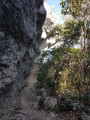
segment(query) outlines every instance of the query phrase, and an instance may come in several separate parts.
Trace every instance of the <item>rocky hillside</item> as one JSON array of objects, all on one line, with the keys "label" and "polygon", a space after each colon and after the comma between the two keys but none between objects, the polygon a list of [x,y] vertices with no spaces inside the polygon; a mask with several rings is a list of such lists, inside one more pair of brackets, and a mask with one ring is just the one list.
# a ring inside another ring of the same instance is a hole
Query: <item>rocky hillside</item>
[{"label": "rocky hillside", "polygon": [[44,22],[46,14],[46,11],[43,5],[43,0],[18,0],[1,0],[0,3],[0,108],[4,106],[6,102],[7,104],[8,102],[8,100],[13,100],[15,95],[19,92],[16,91],[20,91],[25,84],[27,83],[26,78],[28,77],[29,73],[32,68],[34,59],[39,53],[40,52],[38,48],[39,43],[38,39],[40,38],[42,31],[42,26]]},{"label": "rocky hillside", "polygon": [[47,12],[46,19],[43,26],[43,32],[41,37],[43,38],[41,39],[45,39],[41,46],[42,49],[47,50],[50,43],[51,44],[55,43],[56,39],[55,41],[55,38],[53,38],[47,39],[47,35],[49,34],[52,29],[53,31],[53,29],[59,22],[57,15],[55,14],[54,7],[53,6],[49,6],[46,2],[44,2],[44,6]]}]

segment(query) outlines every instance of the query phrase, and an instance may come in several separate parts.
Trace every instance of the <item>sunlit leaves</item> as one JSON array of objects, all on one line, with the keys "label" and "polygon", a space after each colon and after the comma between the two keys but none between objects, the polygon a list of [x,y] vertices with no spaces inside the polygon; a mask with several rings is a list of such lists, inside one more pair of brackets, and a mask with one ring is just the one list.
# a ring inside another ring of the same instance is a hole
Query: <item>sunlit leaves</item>
[{"label": "sunlit leaves", "polygon": [[78,22],[74,20],[69,19],[65,21],[64,26],[62,32],[62,37],[64,41],[64,43],[69,45],[70,46],[76,44],[78,42],[80,35],[80,27]]}]

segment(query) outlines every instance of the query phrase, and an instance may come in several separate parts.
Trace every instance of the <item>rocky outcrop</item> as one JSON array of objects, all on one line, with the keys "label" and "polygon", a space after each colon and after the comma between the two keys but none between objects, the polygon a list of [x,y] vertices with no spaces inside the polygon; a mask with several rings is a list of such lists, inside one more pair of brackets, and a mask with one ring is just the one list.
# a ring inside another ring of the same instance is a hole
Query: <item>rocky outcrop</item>
[{"label": "rocky outcrop", "polygon": [[44,22],[46,14],[46,12],[43,5],[43,0],[1,0],[0,3],[0,101],[1,103],[4,99],[6,103],[8,100],[9,99],[14,98],[15,94],[27,83],[26,79],[29,74],[29,73],[32,68],[34,59],[39,53],[40,52],[38,48],[39,44],[39,43],[38,39],[40,38],[42,31],[42,26]]},{"label": "rocky outcrop", "polygon": [[41,49],[47,50],[49,48],[49,44],[54,44],[56,41],[57,40],[53,37],[52,37],[48,39],[47,37],[48,35],[51,31],[51,30],[55,29],[54,28],[59,22],[58,18],[54,10],[54,7],[53,6],[49,6],[46,2],[44,2],[44,6],[47,12],[46,19],[43,26],[42,39],[45,39],[42,44],[41,47]]},{"label": "rocky outcrop", "polygon": [[46,32],[46,35],[49,31],[50,33],[50,30],[54,30],[52,29],[56,26],[54,25],[57,25],[59,22],[58,18],[54,10],[54,7],[53,6],[49,6],[45,1],[44,5],[47,12],[46,18],[43,28]]}]

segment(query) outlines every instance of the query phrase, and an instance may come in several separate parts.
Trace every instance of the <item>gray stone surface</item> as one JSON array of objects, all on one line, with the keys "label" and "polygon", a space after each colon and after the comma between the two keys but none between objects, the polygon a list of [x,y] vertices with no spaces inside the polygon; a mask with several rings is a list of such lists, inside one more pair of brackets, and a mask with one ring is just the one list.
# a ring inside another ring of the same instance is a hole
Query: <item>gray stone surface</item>
[{"label": "gray stone surface", "polygon": [[81,118],[83,119],[81,120],[90,120],[90,115],[86,115],[84,112]]},{"label": "gray stone surface", "polygon": [[44,104],[46,109],[50,108],[53,109],[57,104],[57,99],[53,97],[46,97]]},{"label": "gray stone surface", "polygon": [[0,108],[1,106],[2,100],[3,102],[2,107],[5,102],[8,102],[8,99],[14,98],[15,94],[17,94],[20,89],[27,83],[26,79],[29,74],[29,73],[32,68],[34,59],[39,53],[39,48],[38,50],[39,43],[38,39],[40,38],[42,31],[42,26],[44,22],[46,14],[46,12],[43,5],[43,0],[5,0],[5,2],[2,1],[4,0],[1,0],[0,3]]},{"label": "gray stone surface", "polygon": [[46,92],[45,88],[41,88],[40,91],[40,92],[45,93],[46,93]]}]

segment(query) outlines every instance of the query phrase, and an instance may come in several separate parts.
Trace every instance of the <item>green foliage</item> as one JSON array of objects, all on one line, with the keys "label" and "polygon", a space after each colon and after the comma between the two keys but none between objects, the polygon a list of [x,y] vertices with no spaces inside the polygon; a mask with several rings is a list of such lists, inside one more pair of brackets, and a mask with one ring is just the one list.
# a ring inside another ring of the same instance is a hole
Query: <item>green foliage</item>
[{"label": "green foliage", "polygon": [[[76,19],[81,20],[82,18],[84,18],[85,15],[88,13],[85,13],[86,12],[86,6],[89,7],[89,6],[87,6],[87,4],[89,4],[89,0],[86,1],[85,0],[62,0],[60,4],[62,8],[62,13],[66,15],[66,14],[72,15],[73,17],[76,18]],[[86,6],[85,6],[86,5]]]},{"label": "green foliage", "polygon": [[45,51],[44,51],[42,55],[42,57],[44,57],[49,54]]},{"label": "green foliage", "polygon": [[43,109],[44,108],[44,104],[45,98],[43,97],[41,97],[38,104],[39,105],[39,109]]},{"label": "green foliage", "polygon": [[76,101],[74,101],[68,97],[63,95],[63,97],[62,95],[60,102],[61,100],[60,105],[60,111],[64,110],[62,111],[68,111],[68,110],[72,111],[74,107],[74,102]]},{"label": "green foliage", "polygon": [[[62,8],[62,13],[65,15],[70,15],[76,20],[79,22],[80,28],[82,34],[81,35],[82,39],[83,39],[82,41],[81,39],[81,47],[83,48],[84,52],[87,52],[87,48],[89,41],[88,37],[89,38],[88,30],[89,32],[88,25],[89,21],[90,7],[90,1],[88,0],[62,0],[60,4]],[[83,46],[83,41],[84,40],[84,44]],[[77,36],[78,34],[79,33],[76,34]],[[75,31],[73,32],[75,33]]]},{"label": "green foliage", "polygon": [[[53,56],[52,60],[50,60],[45,64],[41,65],[41,66],[37,75],[37,79],[40,87],[45,87],[50,95],[52,96],[53,95],[57,96],[59,98],[60,106],[61,110],[63,108],[65,110],[71,110],[73,107],[73,103],[77,100],[82,99],[84,101],[87,95],[87,101],[89,101],[89,93],[87,93],[87,89],[89,89],[89,75],[86,75],[85,79],[83,75],[84,74],[83,67],[83,61],[86,62],[87,62],[87,55],[83,53],[80,49],[70,48],[66,47],[68,46],[63,46],[61,47],[60,47],[51,52],[52,56]],[[87,74],[87,73],[88,72],[84,73]]]},{"label": "green foliage", "polygon": [[[71,19],[66,20],[63,26],[59,24],[48,34],[48,38],[52,37],[56,38],[57,41],[63,40],[64,43],[65,44],[60,47],[56,49],[54,49],[51,53],[53,57],[52,60],[47,60],[49,61],[45,64],[41,65],[40,69],[37,76],[37,79],[40,87],[45,87],[50,95],[52,96],[53,95],[57,96],[58,100],[58,103],[59,107],[56,106],[55,110],[57,111],[60,110],[72,110],[74,106],[74,102],[81,100],[79,101],[86,103],[84,104],[90,105],[89,102],[90,104],[90,56],[89,47],[90,49],[89,40],[89,22],[87,18],[88,18],[88,12],[86,8],[86,5],[88,9],[89,8],[88,5],[90,4],[88,0],[86,2],[86,4],[84,0],[61,0],[60,6],[61,4],[62,8],[62,13],[66,15],[68,14],[73,16],[71,17],[75,18],[75,20]],[[81,40],[81,49],[70,48],[74,45],[77,44],[80,37],[84,40],[84,46]],[[43,59],[45,55],[47,55],[48,54],[44,53]],[[83,33],[83,37],[82,35],[81,33]],[[87,42],[86,40],[87,37]]]},{"label": "green foliage", "polygon": [[[52,69],[51,66],[52,65],[51,61],[48,61],[48,63],[47,64],[44,64],[40,67],[40,69],[37,75],[38,85],[39,85],[39,87],[42,87],[42,86],[47,88],[48,87],[50,89],[50,93],[52,95],[54,92],[53,92],[56,87],[53,80],[52,80],[54,76],[49,74],[48,72],[51,72],[47,70]],[[48,71],[48,72],[47,72]]]},{"label": "green foliage", "polygon": [[73,45],[77,43],[81,34],[80,31],[80,26],[78,22],[74,20],[69,19],[65,21],[64,26],[62,30],[62,37],[65,45],[66,44],[69,46]]},{"label": "green foliage", "polygon": [[61,4],[62,8],[64,8],[66,4],[66,1],[65,0],[61,0],[60,6]]},{"label": "green foliage", "polygon": [[57,40],[55,41],[60,41],[60,37],[62,29],[63,28],[61,24],[57,24],[54,28],[55,29],[51,30],[47,37],[48,38],[53,37]]},{"label": "green foliage", "polygon": [[56,40],[56,42],[63,40],[64,44],[67,45],[68,45],[68,47],[72,46],[77,43],[81,34],[80,27],[79,21],[78,23],[76,20],[69,19],[67,20],[66,20],[63,26],[61,24],[57,24],[52,31],[48,34],[47,38],[54,37]]}]

